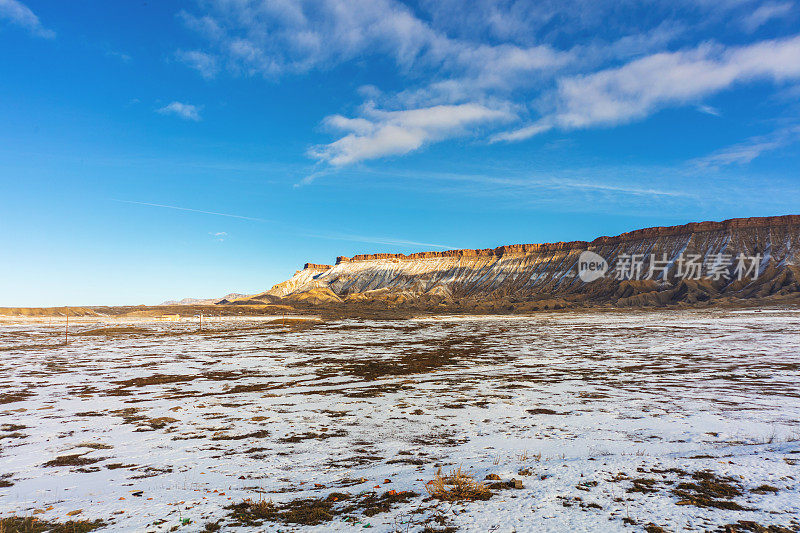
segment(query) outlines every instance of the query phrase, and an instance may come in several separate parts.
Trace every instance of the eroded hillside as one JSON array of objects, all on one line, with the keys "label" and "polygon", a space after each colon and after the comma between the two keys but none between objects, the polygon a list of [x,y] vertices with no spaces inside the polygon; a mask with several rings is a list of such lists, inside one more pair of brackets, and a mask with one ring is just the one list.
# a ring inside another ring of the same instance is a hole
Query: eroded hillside
[{"label": "eroded hillside", "polygon": [[[612,237],[600,237],[590,242],[582,241],[502,246],[494,249],[470,249],[410,254],[377,254],[338,258],[335,265],[308,264],[290,279],[261,294],[249,297],[248,302],[284,302],[300,306],[385,307],[402,306],[418,308],[509,310],[571,307],[577,305],[649,306],[759,300],[794,301],[800,292],[798,281],[798,242],[800,238],[800,214],[777,217],[751,218],[642,229]],[[595,280],[587,281],[581,275],[587,250],[605,261],[607,271]]]}]

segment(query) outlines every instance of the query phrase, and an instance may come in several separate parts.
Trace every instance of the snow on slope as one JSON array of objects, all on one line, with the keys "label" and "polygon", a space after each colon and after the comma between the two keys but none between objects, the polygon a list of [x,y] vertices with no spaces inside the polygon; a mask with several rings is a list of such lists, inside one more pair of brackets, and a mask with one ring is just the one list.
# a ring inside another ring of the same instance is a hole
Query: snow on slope
[{"label": "snow on slope", "polygon": [[757,281],[747,279],[744,283],[736,281],[735,264],[730,265],[726,273],[731,279],[720,279],[706,285],[714,292],[749,297],[798,291],[798,241],[800,237],[800,215],[767,218],[735,219],[719,223],[701,223],[665,228],[649,228],[614,237],[602,237],[590,242],[557,243],[538,245],[515,245],[486,250],[460,250],[414,254],[379,254],[338,258],[336,265],[326,268],[318,266],[297,272],[293,278],[276,286],[265,294],[283,297],[301,294],[307,291],[326,287],[341,297],[384,289],[414,295],[435,295],[441,297],[507,296],[528,297],[559,295],[576,295],[598,299],[620,298],[619,283],[610,271],[604,279],[585,284],[578,277],[578,258],[583,251],[590,250],[605,258],[611,268],[627,255],[639,254],[647,261],[640,278],[646,274],[651,256],[661,259],[665,254],[670,264],[666,283],[658,287],[659,273],[648,289],[654,292],[674,289],[679,285],[678,264],[679,258],[697,254],[701,261],[711,261],[716,254],[761,256],[762,265]]}]

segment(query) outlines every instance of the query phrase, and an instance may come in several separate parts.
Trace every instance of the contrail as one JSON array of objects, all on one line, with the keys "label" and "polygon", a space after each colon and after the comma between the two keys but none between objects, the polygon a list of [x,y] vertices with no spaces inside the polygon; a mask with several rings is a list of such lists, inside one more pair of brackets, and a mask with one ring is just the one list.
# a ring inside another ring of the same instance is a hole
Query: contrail
[{"label": "contrail", "polygon": [[[445,249],[454,249],[458,247],[437,244],[427,243],[384,237],[375,237],[341,234],[321,234],[300,230],[299,232],[295,226],[290,226],[295,229],[294,234],[306,237],[376,244],[382,244],[392,246],[421,246]],[[288,226],[287,224],[272,220],[261,218],[182,207],[178,206],[128,200],[112,199],[113,201],[137,205],[170,209],[219,216],[259,222],[270,223],[277,225]]]},{"label": "contrail", "polygon": [[445,249],[458,249],[454,246],[428,243],[383,237],[375,237],[340,234],[329,234],[303,233],[304,236],[333,240],[338,240],[379,244],[383,244],[393,246],[418,246],[431,247]]},{"label": "contrail", "polygon": [[262,222],[274,222],[267,219],[224,213],[209,211],[195,209],[169,205],[143,202],[135,201],[114,199],[114,201],[125,203],[148,206],[172,209],[176,210],[221,216],[246,220]]}]

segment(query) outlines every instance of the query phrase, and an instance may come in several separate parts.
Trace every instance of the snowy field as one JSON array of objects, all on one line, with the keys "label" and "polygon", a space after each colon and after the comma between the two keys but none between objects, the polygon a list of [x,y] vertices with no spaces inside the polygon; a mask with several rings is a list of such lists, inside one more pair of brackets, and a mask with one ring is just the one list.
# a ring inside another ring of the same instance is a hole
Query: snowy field
[{"label": "snowy field", "polygon": [[[0,517],[34,517],[47,523],[102,519],[106,531],[420,531],[659,531],[722,531],[760,531],[755,524],[780,532],[800,529],[800,312],[696,311],[551,313],[527,317],[446,317],[399,321],[282,321],[211,319],[200,333],[196,322],[84,320],[71,326],[69,344],[63,345],[64,322],[43,320],[0,322]],[[495,485],[488,500],[446,502],[430,497],[425,487],[440,466],[445,474],[459,466],[476,480]],[[253,518],[251,504],[272,500],[273,518]],[[303,505],[324,509],[304,525]]]}]

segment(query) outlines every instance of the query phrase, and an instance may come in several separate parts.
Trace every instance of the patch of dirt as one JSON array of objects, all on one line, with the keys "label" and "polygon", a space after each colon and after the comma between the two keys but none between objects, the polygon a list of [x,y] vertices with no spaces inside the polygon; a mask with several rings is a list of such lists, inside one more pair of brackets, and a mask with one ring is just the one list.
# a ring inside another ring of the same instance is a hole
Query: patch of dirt
[{"label": "patch of dirt", "polygon": [[23,401],[27,399],[33,395],[29,390],[20,390],[22,391],[4,392],[0,392],[0,404],[4,404],[18,402]]},{"label": "patch of dirt", "polygon": [[530,414],[539,415],[539,414],[550,415],[567,415],[570,413],[562,412],[558,412],[550,409],[544,408],[536,408],[534,409],[529,409],[525,410]]},{"label": "patch of dirt", "polygon": [[34,517],[20,517],[12,516],[0,519],[0,532],[7,533],[85,533],[106,526],[106,523],[101,520],[89,521],[74,521],[60,522],[40,520]]},{"label": "patch of dirt", "polygon": [[269,437],[270,433],[266,430],[259,430],[251,433],[236,435],[230,435],[219,432],[214,434],[211,439],[213,441],[240,440],[251,438],[265,438]]},{"label": "patch of dirt", "polygon": [[127,408],[111,411],[112,414],[122,417],[124,422],[130,424],[137,426],[136,432],[147,431],[152,431],[161,429],[180,420],[170,417],[165,417],[149,418],[148,416],[141,414],[139,408],[130,407]]},{"label": "patch of dirt", "polygon": [[106,413],[104,412],[84,411],[86,412],[79,412],[75,413],[75,416],[82,417],[101,417],[106,416]]},{"label": "patch of dirt", "polygon": [[77,448],[88,448],[96,450],[103,449],[111,449],[114,447],[108,444],[100,443],[95,443],[88,442],[84,443],[81,443],[75,446]]},{"label": "patch of dirt", "polygon": [[59,456],[52,460],[46,462],[42,466],[49,467],[80,466],[90,465],[101,461],[108,458],[92,458],[84,457],[83,454],[69,454]]},{"label": "patch of dirt", "polygon": [[795,528],[791,528],[775,525],[764,526],[758,523],[751,521],[739,521],[735,524],[728,524],[717,530],[721,533],[742,533],[746,532],[751,533],[794,533],[798,530]]},{"label": "patch of dirt", "polygon": [[719,476],[709,471],[699,471],[690,475],[695,482],[680,482],[671,492],[680,498],[676,505],[691,505],[705,508],[709,507],[732,510],[745,510],[745,508],[730,498],[742,495],[741,487],[735,479],[727,476]]},{"label": "patch of dirt", "polygon": [[334,431],[322,431],[318,433],[313,432],[309,432],[289,436],[279,439],[279,442],[286,443],[295,443],[307,440],[325,440],[334,437],[342,437],[347,435],[347,432],[343,430],[336,430]]},{"label": "patch of dirt", "polygon": [[759,494],[777,493],[781,490],[776,487],[767,484],[763,484],[751,490],[752,493]]},{"label": "patch of dirt", "polygon": [[631,493],[653,493],[658,492],[658,489],[653,487],[659,484],[660,480],[649,478],[636,478],[631,480],[633,486],[627,489],[626,492]]},{"label": "patch of dirt", "polygon": [[151,376],[145,377],[135,378],[127,380],[114,381],[113,383],[120,386],[121,388],[134,387],[144,387],[150,385],[177,383],[190,382],[200,377],[196,375],[168,375],[156,374]]},{"label": "patch of dirt", "polygon": [[300,499],[281,504],[275,504],[270,501],[262,500],[256,502],[249,500],[227,507],[231,511],[230,518],[235,521],[232,525],[256,526],[265,521],[304,525],[316,525],[331,521],[338,516],[360,515],[371,516],[391,510],[393,505],[407,502],[419,494],[407,491],[398,492],[391,490],[379,496],[374,491],[354,497],[347,493],[331,493],[325,498]]},{"label": "patch of dirt", "polygon": [[135,468],[134,470],[141,473],[133,476],[129,479],[143,479],[153,477],[164,474],[170,473],[174,470],[171,467],[161,468],[149,466]]},{"label": "patch of dirt", "polygon": [[118,336],[123,335],[146,334],[151,334],[154,332],[148,329],[130,326],[123,327],[109,327],[99,328],[71,334],[74,336]]},{"label": "patch of dirt", "polygon": [[[453,336],[448,338],[421,342],[410,352],[395,358],[376,358],[372,357],[354,360],[353,359],[343,360],[339,358],[325,358],[309,361],[314,364],[323,365],[329,367],[318,370],[319,377],[323,378],[344,373],[359,377],[366,381],[371,381],[387,377],[429,373],[439,369],[451,367],[481,357],[483,353],[483,346],[486,340],[485,336]],[[302,362],[292,366],[304,366],[310,362]]]}]

